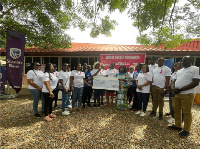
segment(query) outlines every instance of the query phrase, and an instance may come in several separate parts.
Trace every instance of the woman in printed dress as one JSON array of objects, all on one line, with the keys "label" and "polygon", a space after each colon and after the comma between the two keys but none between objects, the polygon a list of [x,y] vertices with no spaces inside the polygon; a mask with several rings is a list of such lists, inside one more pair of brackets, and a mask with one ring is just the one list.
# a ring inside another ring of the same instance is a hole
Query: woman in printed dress
[{"label": "woman in printed dress", "polygon": [[118,97],[115,102],[115,105],[116,109],[125,110],[129,109],[128,108],[127,89],[128,91],[128,83],[130,79],[129,75],[128,74],[125,66],[119,66],[119,73],[115,76],[118,78],[119,82],[119,86]]}]

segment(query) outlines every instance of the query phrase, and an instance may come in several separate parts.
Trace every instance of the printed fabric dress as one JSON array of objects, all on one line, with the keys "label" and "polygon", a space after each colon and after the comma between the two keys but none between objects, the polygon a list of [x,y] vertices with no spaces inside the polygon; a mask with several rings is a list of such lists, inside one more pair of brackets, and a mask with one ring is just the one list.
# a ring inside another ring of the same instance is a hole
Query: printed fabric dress
[{"label": "printed fabric dress", "polygon": [[128,86],[130,78],[128,74],[129,73],[118,73],[117,75],[116,73],[116,78],[121,79],[126,79],[126,82],[122,81],[119,81],[119,91],[116,93],[118,93],[118,97],[115,101],[115,105],[116,109],[125,110],[129,109],[128,108],[128,101],[127,96]]}]

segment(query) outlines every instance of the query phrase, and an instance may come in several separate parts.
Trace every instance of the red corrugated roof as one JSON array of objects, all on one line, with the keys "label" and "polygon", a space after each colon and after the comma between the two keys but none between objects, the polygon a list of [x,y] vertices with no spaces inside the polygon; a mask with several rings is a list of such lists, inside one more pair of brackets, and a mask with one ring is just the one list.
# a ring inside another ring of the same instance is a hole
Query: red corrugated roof
[{"label": "red corrugated roof", "polygon": [[[164,45],[159,47],[152,46],[136,45],[122,45],[106,44],[102,44],[84,43],[72,43],[72,47],[67,49],[68,48],[50,49],[40,49],[36,47],[25,48],[25,53],[39,53],[37,52],[44,53],[63,53],[67,52],[71,53],[76,52],[100,52],[102,51],[107,52],[105,51],[114,52],[135,52],[133,51],[143,52],[147,51],[150,52],[150,51],[154,52],[159,51],[163,51],[164,49]],[[182,44],[179,46],[170,50],[171,49],[164,50],[167,51],[200,51],[200,40],[198,39],[196,39],[192,41],[187,43]],[[0,52],[5,52],[5,49],[0,49]]]}]

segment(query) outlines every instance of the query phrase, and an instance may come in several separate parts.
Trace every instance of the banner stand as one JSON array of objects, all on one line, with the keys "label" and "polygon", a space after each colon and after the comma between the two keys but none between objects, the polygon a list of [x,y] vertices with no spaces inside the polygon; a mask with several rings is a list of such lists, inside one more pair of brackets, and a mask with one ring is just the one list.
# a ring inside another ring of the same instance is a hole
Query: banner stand
[{"label": "banner stand", "polygon": [[12,95],[12,93],[10,91],[10,85],[8,81],[7,82],[7,87],[6,94],[0,96],[0,99],[11,99],[19,97],[19,95],[17,94]]}]

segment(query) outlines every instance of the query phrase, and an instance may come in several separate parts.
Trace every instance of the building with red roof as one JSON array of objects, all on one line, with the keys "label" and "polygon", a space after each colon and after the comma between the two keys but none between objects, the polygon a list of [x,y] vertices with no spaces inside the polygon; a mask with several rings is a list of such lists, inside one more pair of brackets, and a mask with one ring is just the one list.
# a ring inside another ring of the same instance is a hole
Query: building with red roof
[{"label": "building with red roof", "polygon": [[[179,61],[183,56],[188,55],[192,56],[194,59],[194,63],[192,64],[199,66],[200,64],[200,39],[196,39],[192,41],[187,43],[182,44],[176,48],[164,50],[164,45],[163,45],[159,47],[152,46],[136,45],[126,45],[104,44],[82,43],[72,43],[71,48],[49,49],[40,49],[36,47],[25,48],[24,67],[24,74],[26,74],[28,70],[28,64],[33,62],[36,61],[42,63],[40,64],[45,64],[49,62],[54,63],[58,65],[58,70],[62,69],[61,68],[61,64],[65,62],[71,64],[73,69],[73,67],[75,63],[80,62],[81,64],[86,63],[92,65],[93,65],[96,60],[100,61],[100,54],[127,54],[142,53],[146,53],[146,60],[147,60],[152,56],[168,58],[173,58],[176,60],[174,61]],[[0,49],[1,55],[5,55],[5,49]]]}]

